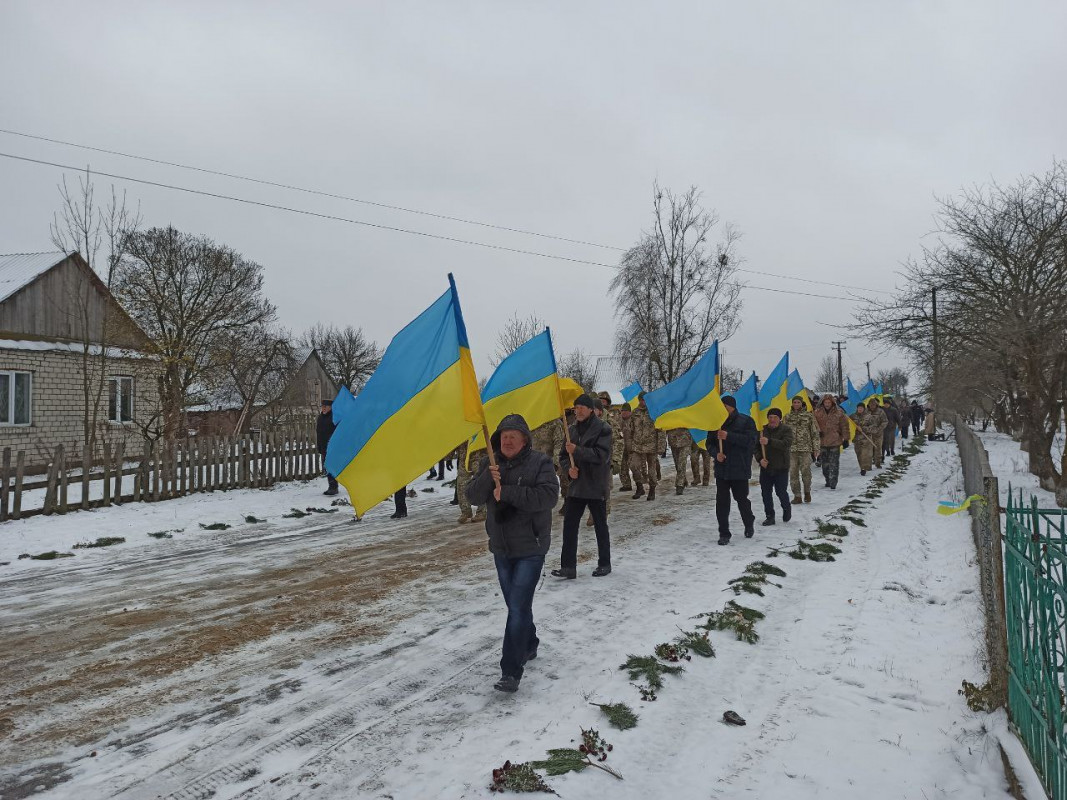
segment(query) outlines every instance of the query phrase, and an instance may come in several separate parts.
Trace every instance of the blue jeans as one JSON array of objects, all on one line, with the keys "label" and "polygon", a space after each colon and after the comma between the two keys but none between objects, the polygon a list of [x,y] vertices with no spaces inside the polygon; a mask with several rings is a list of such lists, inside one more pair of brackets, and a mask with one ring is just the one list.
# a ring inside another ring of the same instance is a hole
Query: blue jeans
[{"label": "blue jeans", "polygon": [[544,566],[545,556],[539,555],[522,558],[509,558],[499,555],[494,555],[501,590],[508,609],[508,614],[503,643],[503,650],[500,665],[502,675],[521,678],[528,654],[536,649],[539,643],[533,618],[532,608],[533,596]]}]

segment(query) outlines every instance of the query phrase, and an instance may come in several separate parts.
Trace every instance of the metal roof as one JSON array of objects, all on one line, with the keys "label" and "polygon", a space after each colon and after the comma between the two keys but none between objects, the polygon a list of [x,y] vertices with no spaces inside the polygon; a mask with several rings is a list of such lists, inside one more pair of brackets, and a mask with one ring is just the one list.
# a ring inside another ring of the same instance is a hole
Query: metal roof
[{"label": "metal roof", "polygon": [[52,251],[50,252],[10,254],[0,254],[0,302],[6,300],[44,273],[67,258],[69,254],[62,251]]}]

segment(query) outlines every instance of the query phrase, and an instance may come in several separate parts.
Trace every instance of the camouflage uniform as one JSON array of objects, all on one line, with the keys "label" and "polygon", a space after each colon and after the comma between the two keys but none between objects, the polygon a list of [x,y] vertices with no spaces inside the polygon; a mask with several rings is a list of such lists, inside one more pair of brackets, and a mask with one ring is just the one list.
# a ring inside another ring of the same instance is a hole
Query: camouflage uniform
[{"label": "camouflage uniform", "polygon": [[630,433],[631,466],[638,491],[643,493],[643,485],[647,484],[651,487],[655,487],[658,477],[658,459],[660,432],[655,429],[654,424],[647,410],[637,407],[628,422]]},{"label": "camouflage uniform", "polygon": [[570,480],[567,470],[570,464],[565,464],[562,469],[559,460],[559,454],[565,441],[565,434],[562,419],[557,418],[550,421],[533,430],[531,434],[531,442],[532,448],[549,456],[552,460],[560,481],[561,496],[565,501],[566,493]]},{"label": "camouflage uniform", "polygon": [[675,428],[667,432],[667,440],[670,447],[676,470],[675,486],[678,491],[688,485],[686,477],[686,464],[687,458],[693,445],[693,439],[687,428]]},{"label": "camouflage uniform", "polygon": [[820,453],[820,432],[812,411],[803,406],[799,411],[790,410],[784,421],[793,429],[793,441],[790,456],[790,482],[793,495],[793,503],[811,502],[811,456]]},{"label": "camouflage uniform", "polygon": [[[466,468],[469,442],[465,442],[456,449],[455,454],[457,469],[456,486],[458,503],[461,509],[460,522],[471,521],[474,515],[471,505],[467,497],[466,488],[472,478],[472,472]],[[470,454],[470,467],[475,471],[480,461],[485,455],[485,449],[481,447],[476,451]]]},{"label": "camouflage uniform", "polygon": [[857,429],[853,442],[858,464],[861,471],[869,471],[872,467],[872,460],[876,449],[873,443],[876,441],[881,443],[881,433],[879,429],[880,421],[876,416],[865,410],[861,415],[858,411],[849,416]]},{"label": "camouflage uniform", "polygon": [[[691,446],[690,455],[691,465],[693,477],[693,486],[697,485],[708,486],[712,472],[712,466],[711,453],[706,449],[700,448],[698,444],[694,441]],[[708,443],[709,439],[705,441],[705,447]]]},{"label": "camouflage uniform", "polygon": [[867,414],[872,418],[869,422],[870,426],[865,432],[870,436],[874,443],[873,450],[873,459],[876,467],[881,468],[883,464],[884,453],[882,445],[885,430],[889,424],[888,418],[883,410],[879,406],[873,413],[868,406]]}]

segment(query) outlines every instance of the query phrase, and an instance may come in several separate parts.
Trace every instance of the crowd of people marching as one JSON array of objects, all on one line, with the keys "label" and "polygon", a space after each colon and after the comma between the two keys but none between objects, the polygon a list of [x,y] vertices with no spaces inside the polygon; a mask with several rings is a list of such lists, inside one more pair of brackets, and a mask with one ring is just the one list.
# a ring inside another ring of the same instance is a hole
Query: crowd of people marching
[{"label": "crowd of people marching", "polygon": [[[612,572],[609,523],[615,475],[619,478],[618,492],[655,502],[661,478],[660,459],[670,449],[675,466],[674,491],[679,496],[690,486],[707,487],[714,476],[719,546],[731,543],[731,505],[737,504],[745,538],[754,536],[756,519],[748,493],[754,465],[758,467],[765,526],[789,519],[794,505],[812,502],[812,465],[820,467],[827,490],[838,488],[841,452],[853,447],[861,476],[882,467],[885,457],[896,454],[896,440],[924,426],[930,434],[934,421],[933,408],[887,396],[858,404],[850,416],[841,406],[848,398],[825,394],[810,411],[806,394],[793,397],[789,409],[769,408],[761,430],[751,417],[739,411],[732,396],[722,397],[729,416],[718,431],[711,431],[702,448],[687,429],[657,430],[641,394],[634,409],[629,404],[613,405],[609,393],[579,395],[566,416],[531,430],[521,415],[505,416],[490,438],[493,459],[484,450],[468,453],[466,443],[451,454],[457,469],[455,502],[460,508],[459,524],[484,522],[508,612],[498,690],[516,692],[527,662],[536,658],[539,644],[532,612],[533,596],[551,546],[553,515],[561,496],[562,538],[559,567],[550,572],[559,579],[577,579],[578,536],[582,518],[595,532],[599,558],[591,575],[604,578]],[[318,447],[323,454],[333,429],[330,404],[326,402],[318,423]],[[407,486],[396,492],[394,518],[406,517]],[[330,475],[327,495],[337,494],[336,480]],[[445,459],[438,466],[443,480],[446,467]]]}]

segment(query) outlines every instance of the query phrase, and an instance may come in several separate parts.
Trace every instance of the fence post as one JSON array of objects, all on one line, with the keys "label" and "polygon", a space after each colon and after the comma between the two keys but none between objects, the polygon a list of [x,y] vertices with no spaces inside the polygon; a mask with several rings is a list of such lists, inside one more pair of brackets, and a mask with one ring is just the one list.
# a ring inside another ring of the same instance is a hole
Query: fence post
[{"label": "fence post", "polygon": [[62,462],[60,466],[60,471],[59,508],[58,510],[60,514],[66,514],[68,510],[68,472],[66,462],[66,453],[64,449],[62,456]]},{"label": "fence post", "polygon": [[0,521],[7,521],[9,514],[9,483],[11,463],[11,448],[7,447],[3,449],[2,458],[0,461]]},{"label": "fence post", "polygon": [[163,440],[157,440],[152,447],[153,466],[152,483],[152,492],[153,500],[157,502],[160,498],[161,486],[161,476],[162,460],[160,452],[164,446]]},{"label": "fence post", "polygon": [[111,472],[112,452],[110,442],[104,442],[103,447],[103,506],[107,507],[111,505]]},{"label": "fence post", "polygon": [[25,463],[25,451],[21,450],[17,452],[14,491],[13,505],[11,517],[16,520],[21,518],[22,489]]},{"label": "fence post", "polygon": [[115,447],[115,464],[114,481],[113,502],[116,504],[122,504],[122,489],[124,465],[125,453],[125,442],[124,440]]},{"label": "fence post", "polygon": [[49,466],[43,509],[43,513],[47,515],[55,513],[57,502],[58,474],[58,470],[62,457],[63,445],[61,444],[56,447],[51,464]]},{"label": "fence post", "polygon": [[81,503],[80,503],[82,510],[87,510],[90,506],[90,478],[92,466],[92,448],[87,444],[83,445],[82,471],[81,482],[82,486]]}]

